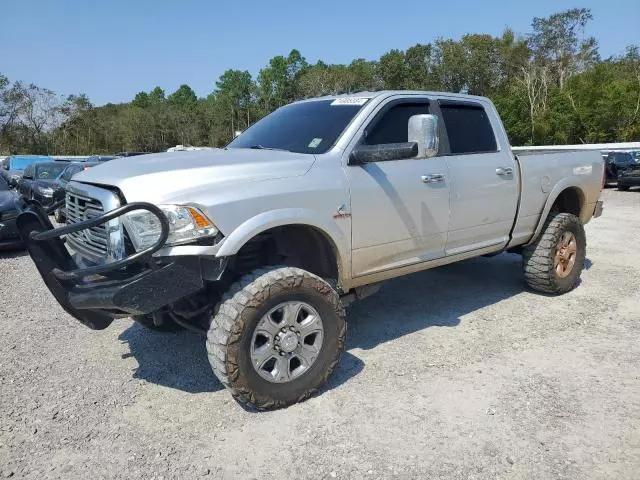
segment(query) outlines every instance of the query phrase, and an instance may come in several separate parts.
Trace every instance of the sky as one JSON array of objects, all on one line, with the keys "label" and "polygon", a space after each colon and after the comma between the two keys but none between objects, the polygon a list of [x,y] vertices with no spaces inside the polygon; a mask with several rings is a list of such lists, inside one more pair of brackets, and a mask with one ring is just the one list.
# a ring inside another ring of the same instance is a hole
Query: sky
[{"label": "sky", "polygon": [[456,39],[466,33],[487,33],[498,36],[507,26],[524,35],[529,32],[532,19],[575,7],[590,8],[595,18],[588,26],[587,33],[598,38],[602,57],[621,54],[629,44],[639,43],[640,0],[579,0],[572,2],[561,0],[451,0],[447,1],[419,0],[368,1],[326,0],[319,2],[272,0],[219,1],[204,0],[0,0],[0,72],[11,79],[34,83],[64,95],[85,93],[95,105],[130,101],[137,92],[150,90],[158,85],[169,94],[186,82],[202,98],[215,88],[216,79],[227,69],[248,70],[254,77],[272,56],[287,54],[296,47],[309,62],[347,63],[356,58],[376,59],[392,48],[405,49],[417,43],[428,43],[440,37]]}]

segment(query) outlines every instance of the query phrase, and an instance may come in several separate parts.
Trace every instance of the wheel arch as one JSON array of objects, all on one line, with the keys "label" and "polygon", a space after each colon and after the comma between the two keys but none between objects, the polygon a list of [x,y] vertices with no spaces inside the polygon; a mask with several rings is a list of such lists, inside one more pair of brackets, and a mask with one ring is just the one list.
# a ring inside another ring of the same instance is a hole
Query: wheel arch
[{"label": "wheel arch", "polygon": [[550,193],[548,197],[534,233],[528,244],[534,242],[540,234],[551,212],[560,213],[570,213],[576,215],[584,223],[588,222],[589,213],[586,209],[586,195],[581,187],[570,179],[558,183]]},{"label": "wheel arch", "polygon": [[299,249],[298,253],[306,257],[311,250],[318,254],[309,260],[306,265],[311,272],[321,276],[327,276],[330,270],[335,276],[335,280],[342,285],[349,283],[350,264],[348,239],[335,222],[328,222],[312,211],[304,209],[284,209],[275,211],[264,212],[244,222],[233,231],[224,241],[216,254],[217,257],[229,257],[237,255],[258,239],[271,234],[281,248],[285,242],[290,248]]}]

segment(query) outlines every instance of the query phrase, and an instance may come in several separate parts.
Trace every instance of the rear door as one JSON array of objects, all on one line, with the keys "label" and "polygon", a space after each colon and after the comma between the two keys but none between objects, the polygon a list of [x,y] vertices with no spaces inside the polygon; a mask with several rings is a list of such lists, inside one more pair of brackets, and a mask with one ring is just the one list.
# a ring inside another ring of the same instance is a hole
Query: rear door
[{"label": "rear door", "polygon": [[[352,234],[352,275],[356,277],[418,263],[444,256],[444,249],[449,216],[449,192],[446,162],[443,156],[425,159],[413,158],[346,166],[351,192]],[[408,142],[408,119],[413,115],[430,113],[428,98],[414,97],[391,100],[382,105],[362,133],[360,143],[371,145]],[[425,178],[438,178],[427,182]]]},{"label": "rear door", "polygon": [[518,174],[516,162],[508,146],[500,146],[494,133],[502,128],[496,115],[489,115],[482,102],[439,100],[440,115],[444,123],[449,151],[446,157],[446,161],[451,181],[450,188],[450,202],[451,208],[446,247],[446,255],[452,255],[496,245],[506,245],[516,213],[518,197]]}]

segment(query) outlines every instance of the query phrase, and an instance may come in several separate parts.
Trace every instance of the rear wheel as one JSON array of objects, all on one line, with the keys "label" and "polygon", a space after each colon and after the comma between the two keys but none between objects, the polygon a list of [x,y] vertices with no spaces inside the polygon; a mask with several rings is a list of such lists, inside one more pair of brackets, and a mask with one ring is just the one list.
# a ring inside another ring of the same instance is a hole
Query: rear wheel
[{"label": "rear wheel", "polygon": [[324,280],[302,269],[290,267],[272,267],[258,270],[241,278],[224,297],[211,324],[207,341],[208,356],[214,373],[238,401],[262,409],[275,409],[305,400],[323,384],[332,372],[344,347],[346,328],[343,309],[337,292]]},{"label": "rear wheel", "polygon": [[586,249],[586,237],[582,223],[577,216],[565,213],[551,214],[542,233],[535,242],[523,248],[523,262],[525,279],[528,285],[535,290],[546,293],[557,294],[565,293],[573,289],[578,283],[584,264]]}]

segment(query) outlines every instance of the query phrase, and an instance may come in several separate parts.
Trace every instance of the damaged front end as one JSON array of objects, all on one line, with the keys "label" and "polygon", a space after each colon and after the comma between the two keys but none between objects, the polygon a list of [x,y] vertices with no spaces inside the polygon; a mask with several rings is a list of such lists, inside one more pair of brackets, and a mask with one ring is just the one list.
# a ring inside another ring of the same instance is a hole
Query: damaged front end
[{"label": "damaged front end", "polygon": [[[165,245],[170,231],[170,226],[167,218],[161,209],[152,204],[143,202],[130,203],[108,211],[101,215],[55,229],[42,206],[35,202],[23,202],[22,211],[17,219],[17,228],[30,255],[49,290],[64,309],[89,328],[99,330],[108,327],[116,318],[150,314],[167,309],[180,300],[202,294],[205,289],[205,278],[212,279],[219,278],[225,266],[225,261],[194,256],[153,257]],[[69,238],[78,239],[82,232],[89,232],[125,214],[137,210],[145,210],[158,218],[161,228],[160,237],[149,247],[125,257],[104,263],[87,266],[78,262],[70,253],[65,244]]]}]

